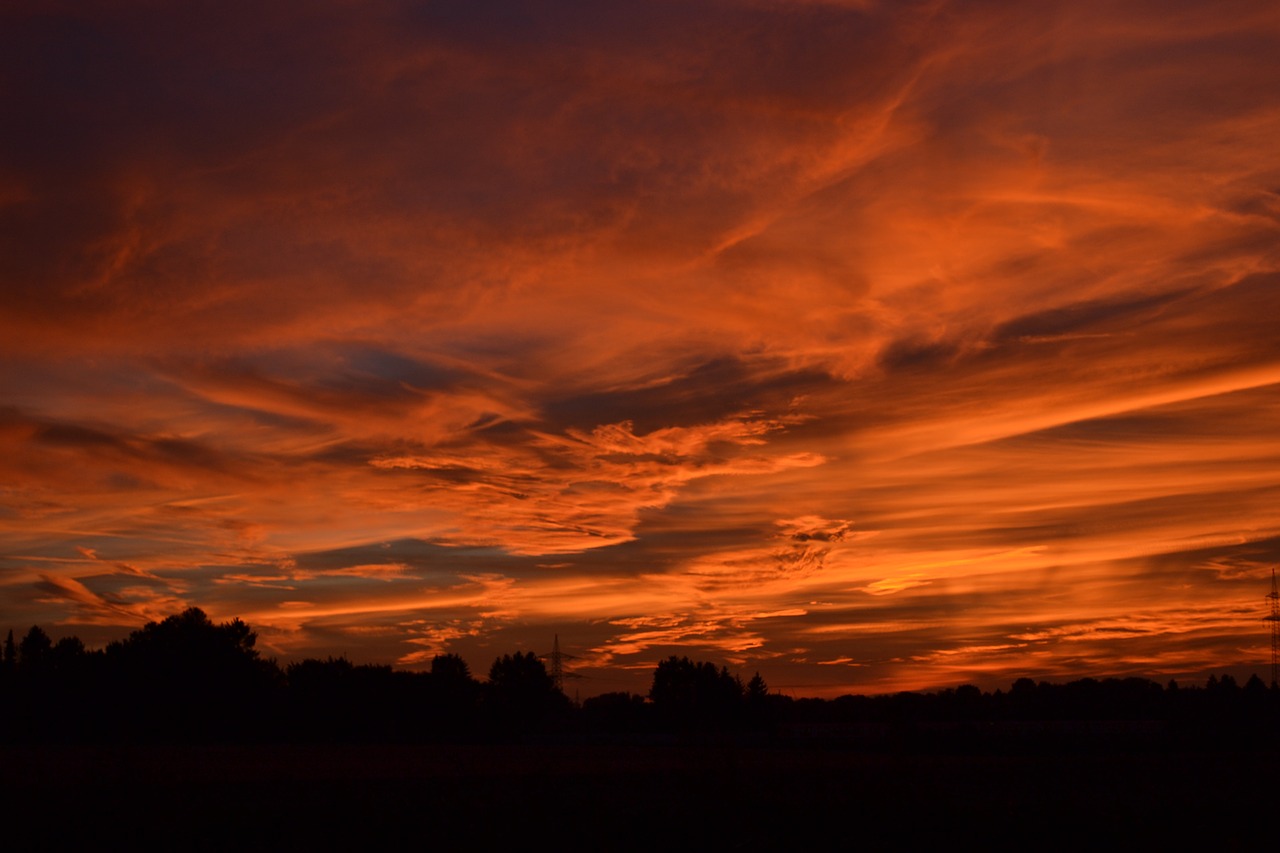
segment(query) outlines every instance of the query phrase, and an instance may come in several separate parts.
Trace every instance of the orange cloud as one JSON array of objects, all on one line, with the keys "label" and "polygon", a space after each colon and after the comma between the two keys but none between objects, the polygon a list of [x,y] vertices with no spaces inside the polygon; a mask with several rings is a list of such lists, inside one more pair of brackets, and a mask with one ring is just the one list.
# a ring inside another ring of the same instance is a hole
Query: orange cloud
[{"label": "orange cloud", "polygon": [[556,633],[604,686],[636,688],[646,666],[668,653],[702,654],[752,669],[800,694],[1109,673],[1197,674],[1265,659],[1254,611],[1280,536],[1273,509],[1280,490],[1278,290],[1280,15],[1263,3],[1048,3],[1002,8],[961,4],[852,2],[606,5],[588,11],[554,2],[515,15],[447,4],[384,4],[374,13],[324,1],[296,10],[60,6],[5,14],[0,73],[25,82],[0,100],[14,128],[0,146],[0,602],[15,621],[83,625],[94,641],[188,603],[260,626],[266,646],[282,656],[338,653],[420,667],[445,649],[488,655],[502,642],[541,650]]}]

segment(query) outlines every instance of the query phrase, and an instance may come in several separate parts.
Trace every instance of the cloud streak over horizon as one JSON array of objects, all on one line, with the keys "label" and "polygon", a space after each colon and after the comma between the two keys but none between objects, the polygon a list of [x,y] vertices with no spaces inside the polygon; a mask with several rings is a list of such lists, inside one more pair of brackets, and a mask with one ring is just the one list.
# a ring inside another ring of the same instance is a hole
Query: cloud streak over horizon
[{"label": "cloud streak over horizon", "polygon": [[1280,13],[1259,3],[1109,3],[649,2],[639,4],[392,2],[162,4],[133,0],[0,11],[0,95],[10,127],[0,151],[0,625],[40,624],[102,642],[189,605],[248,621],[281,659],[333,654],[418,667],[442,650],[462,653],[476,669],[515,647],[547,652],[553,632],[577,655],[585,692],[646,688],[651,665],[671,652],[716,660],[802,695],[1118,674],[1154,677],[1262,669],[1269,656],[1262,605],[1280,549],[1280,334]]}]

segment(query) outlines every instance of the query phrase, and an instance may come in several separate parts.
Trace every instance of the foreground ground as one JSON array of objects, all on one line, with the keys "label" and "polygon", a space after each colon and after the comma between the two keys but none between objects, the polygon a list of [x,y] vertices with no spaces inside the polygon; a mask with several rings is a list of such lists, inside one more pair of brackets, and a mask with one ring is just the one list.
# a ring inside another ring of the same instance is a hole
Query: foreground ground
[{"label": "foreground ground", "polygon": [[606,850],[714,849],[719,850],[796,849],[796,844],[830,849],[893,849],[940,843],[986,849],[1064,849],[1104,840],[1134,844],[1211,844],[1215,850],[1232,849],[1267,829],[1276,800],[1275,751],[1140,748],[903,752],[816,745],[780,747],[667,743],[622,745],[28,746],[2,748],[8,849],[62,848],[69,840],[91,849],[141,848],[235,850],[316,848],[505,849],[525,847]]}]

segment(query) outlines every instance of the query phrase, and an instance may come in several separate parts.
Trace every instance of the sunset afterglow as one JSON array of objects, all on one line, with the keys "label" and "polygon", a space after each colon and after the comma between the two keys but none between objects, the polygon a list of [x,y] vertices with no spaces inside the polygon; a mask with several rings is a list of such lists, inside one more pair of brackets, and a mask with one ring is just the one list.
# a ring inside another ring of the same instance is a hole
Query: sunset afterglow
[{"label": "sunset afterglow", "polygon": [[421,669],[438,653],[457,652],[481,675],[496,655],[518,650],[571,652],[580,695],[646,688],[655,662],[673,653],[716,662],[797,697],[1128,674],[1163,680],[1269,668],[1264,598],[1280,555],[1280,7],[1258,2],[919,3],[855,0],[593,3],[552,2],[180,3],[25,3],[0,11],[0,448],[0,631],[38,625],[96,646],[190,606],[253,626],[262,652],[283,662],[332,655]]}]

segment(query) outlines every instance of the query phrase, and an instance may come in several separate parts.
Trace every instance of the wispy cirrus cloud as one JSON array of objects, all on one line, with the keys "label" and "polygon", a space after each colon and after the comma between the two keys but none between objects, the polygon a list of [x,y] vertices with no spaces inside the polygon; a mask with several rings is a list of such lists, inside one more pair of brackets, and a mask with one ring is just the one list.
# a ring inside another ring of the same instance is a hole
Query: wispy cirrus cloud
[{"label": "wispy cirrus cloud", "polygon": [[[1036,673],[1183,672],[1261,661],[1249,619],[1277,534],[1278,304],[1280,17],[1263,3],[1047,3],[1025,6],[860,2],[599,5],[386,3],[158,8],[140,1],[0,11],[0,77],[22,81],[0,97],[12,127],[0,144],[0,601],[14,620],[82,625],[99,640],[186,603],[250,620],[278,655],[339,653],[421,667],[441,649],[489,656],[501,642],[542,651],[548,633],[576,646],[603,684],[629,687],[659,655],[684,650],[751,667],[795,691],[890,689]],[[1122,613],[1143,613],[1149,633],[1112,630]]]}]

